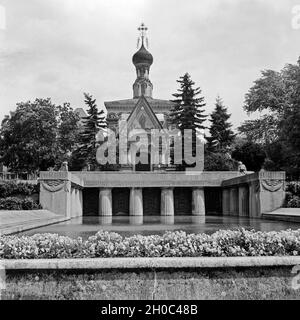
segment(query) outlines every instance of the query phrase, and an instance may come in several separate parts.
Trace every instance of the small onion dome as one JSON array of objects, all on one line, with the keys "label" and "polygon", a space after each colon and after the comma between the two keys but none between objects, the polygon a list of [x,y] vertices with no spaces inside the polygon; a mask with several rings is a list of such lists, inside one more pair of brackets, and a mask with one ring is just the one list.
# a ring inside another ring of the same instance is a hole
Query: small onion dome
[{"label": "small onion dome", "polygon": [[150,66],[153,62],[153,57],[151,53],[145,48],[143,42],[142,45],[140,49],[133,55],[132,60],[133,64],[136,66],[140,64],[146,64]]}]

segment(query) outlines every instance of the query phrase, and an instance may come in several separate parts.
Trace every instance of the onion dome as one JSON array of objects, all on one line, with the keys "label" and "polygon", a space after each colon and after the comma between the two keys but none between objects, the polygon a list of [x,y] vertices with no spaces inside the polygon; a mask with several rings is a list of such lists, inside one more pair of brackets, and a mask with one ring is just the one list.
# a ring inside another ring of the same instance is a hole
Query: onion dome
[{"label": "onion dome", "polygon": [[143,42],[139,50],[133,55],[132,60],[133,64],[136,66],[141,64],[145,64],[146,65],[151,66],[153,62],[153,57],[151,53],[145,48]]}]

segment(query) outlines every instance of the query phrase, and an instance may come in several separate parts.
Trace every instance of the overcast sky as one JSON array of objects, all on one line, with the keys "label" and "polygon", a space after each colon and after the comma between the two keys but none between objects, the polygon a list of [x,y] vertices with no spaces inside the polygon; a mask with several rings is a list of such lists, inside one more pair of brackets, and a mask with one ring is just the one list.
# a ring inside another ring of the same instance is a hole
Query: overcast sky
[{"label": "overcast sky", "polygon": [[207,104],[207,114],[213,109],[215,97],[219,94],[232,115],[232,121],[235,127],[248,117],[242,108],[245,94],[263,69],[281,69],[285,63],[295,63],[300,55],[300,30],[292,27],[293,7],[300,4],[299,0],[130,0],[0,0],[0,87],[0,118],[15,108],[17,102],[31,100],[37,97],[51,97],[53,101],[58,104],[68,101],[74,107],[83,107],[83,92],[89,92],[96,98],[99,106],[103,106],[103,101],[131,98],[135,72],[131,59],[135,51],[138,33],[137,28],[142,21],[148,26],[149,48],[155,59],[150,72],[150,78],[154,86],[153,98],[170,99],[177,88],[176,79],[187,71],[202,90]]}]

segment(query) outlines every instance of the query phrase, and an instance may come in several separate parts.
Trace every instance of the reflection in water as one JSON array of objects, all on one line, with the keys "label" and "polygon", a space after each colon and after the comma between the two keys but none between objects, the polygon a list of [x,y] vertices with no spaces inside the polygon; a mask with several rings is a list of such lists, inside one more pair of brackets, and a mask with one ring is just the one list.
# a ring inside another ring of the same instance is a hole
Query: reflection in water
[{"label": "reflection in water", "polygon": [[112,221],[112,216],[100,216],[99,219],[99,223],[102,225],[111,225],[113,220]]},{"label": "reflection in water", "polygon": [[173,216],[161,216],[161,223],[163,224],[170,225],[174,225],[175,221],[175,217]]},{"label": "reflection in water", "polygon": [[130,216],[129,219],[129,224],[132,225],[142,225],[143,223],[143,216]]},{"label": "reflection in water", "polygon": [[276,231],[288,229],[300,229],[300,223],[266,220],[262,219],[232,216],[194,216],[105,216],[87,216],[72,219],[68,221],[26,231],[18,234],[21,235],[30,235],[38,233],[57,233],[75,238],[79,236],[86,239],[88,237],[93,235],[100,230],[116,232],[124,236],[131,236],[135,234],[149,235],[158,234],[163,234],[166,230],[173,231],[181,230],[187,233],[205,233],[210,234],[221,229],[235,229],[240,228],[253,229],[263,231]]},{"label": "reflection in water", "polygon": [[205,216],[192,216],[191,220],[192,224],[205,224]]}]

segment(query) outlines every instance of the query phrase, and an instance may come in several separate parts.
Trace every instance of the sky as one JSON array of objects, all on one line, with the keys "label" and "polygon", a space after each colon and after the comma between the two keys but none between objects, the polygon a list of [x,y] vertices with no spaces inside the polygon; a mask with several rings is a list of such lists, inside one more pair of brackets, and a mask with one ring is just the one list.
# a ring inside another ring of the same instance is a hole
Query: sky
[{"label": "sky", "polygon": [[177,79],[186,72],[190,73],[193,80],[201,89],[206,102],[206,113],[210,114],[213,109],[216,96],[220,95],[232,116],[231,120],[235,128],[248,117],[243,108],[244,96],[264,69],[280,70],[286,63],[295,63],[300,55],[300,0],[112,0],[0,0],[0,118],[14,110],[18,102],[50,97],[55,104],[70,102],[73,108],[84,107],[83,92],[89,92],[97,99],[98,107],[103,107],[104,101],[132,98],[132,85],[135,79],[135,70],[131,60],[136,50],[138,33],[137,29],[142,21],[148,26],[149,49],[155,59],[150,71],[150,78],[154,86],[153,97],[160,99],[172,99],[172,95],[178,88]]}]

